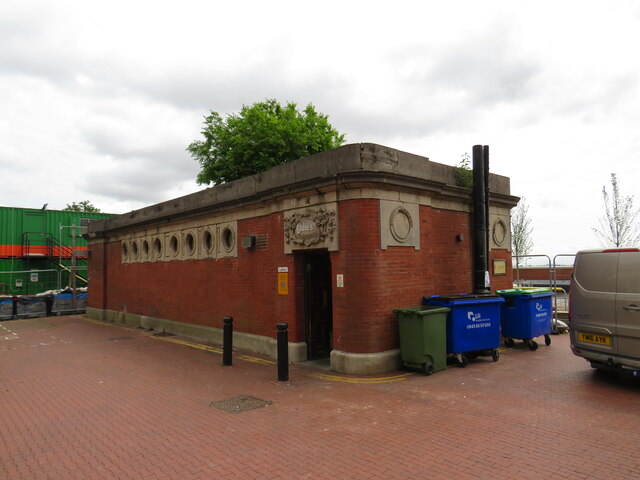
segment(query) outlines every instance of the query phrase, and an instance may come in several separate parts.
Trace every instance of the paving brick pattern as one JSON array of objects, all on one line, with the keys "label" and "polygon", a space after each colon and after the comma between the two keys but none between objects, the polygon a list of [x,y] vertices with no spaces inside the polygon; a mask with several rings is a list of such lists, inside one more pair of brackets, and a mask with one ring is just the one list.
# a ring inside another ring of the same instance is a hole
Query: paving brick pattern
[{"label": "paving brick pattern", "polygon": [[[368,377],[322,377],[310,367],[291,366],[291,382],[278,382],[275,365],[252,362],[235,355],[233,367],[222,367],[220,353],[193,348],[144,332],[76,316],[0,322],[0,479],[390,479],[623,479],[640,478],[640,380],[606,375],[591,370],[585,361],[571,355],[567,336],[552,337],[552,345],[533,352],[519,345],[503,353],[499,363],[481,357],[462,369],[453,366],[430,377],[392,373],[375,383]],[[272,403],[266,406],[233,414],[211,406],[215,403],[246,395]]]}]

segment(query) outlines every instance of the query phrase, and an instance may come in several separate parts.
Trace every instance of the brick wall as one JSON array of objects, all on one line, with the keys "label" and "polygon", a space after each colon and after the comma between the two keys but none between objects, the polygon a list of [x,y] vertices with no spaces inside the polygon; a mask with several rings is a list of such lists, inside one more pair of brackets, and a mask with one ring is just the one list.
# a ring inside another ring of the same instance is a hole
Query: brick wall
[{"label": "brick wall", "polygon": [[490,251],[490,263],[489,268],[492,274],[493,272],[493,261],[496,260],[501,259],[505,260],[506,271],[506,275],[491,275],[491,288],[493,293],[497,290],[509,289],[513,288],[513,273],[511,256],[511,252],[505,249],[495,249]]},{"label": "brick wall", "polygon": [[[380,250],[378,200],[356,200],[339,203],[340,233],[340,251],[331,254],[333,274],[343,273],[345,277],[345,288],[337,288],[334,283],[334,348],[345,351],[363,353],[389,350],[398,347],[398,331],[397,322],[392,312],[394,308],[419,305],[422,297],[426,295],[449,295],[473,292],[470,216],[466,213],[435,209],[427,206],[420,207],[421,234],[420,251],[409,247],[390,247],[386,250]],[[510,269],[505,277],[492,277],[492,289],[511,288]],[[492,252],[492,258],[510,258],[508,250]],[[455,239],[461,233],[465,240],[459,242]]]},{"label": "brick wall", "polygon": [[378,201],[373,200],[356,200],[340,203],[340,217],[341,249],[332,256],[334,273],[343,273],[345,277],[345,288],[334,288],[334,347],[340,350],[363,353],[388,350],[398,346],[397,323],[391,309],[419,304],[423,295],[454,293],[459,288],[461,292],[469,289],[471,275],[459,275],[470,266],[470,257],[466,249],[455,243],[455,233],[468,231],[467,215],[434,210],[428,207],[421,207],[421,250],[415,250],[410,247],[390,247],[385,250],[380,250]]},{"label": "brick wall", "polygon": [[[238,256],[218,259],[121,264],[120,242],[109,243],[107,247],[109,286],[104,307],[100,293],[99,246],[93,246],[91,267],[92,275],[92,293],[89,306],[187,322],[200,325],[222,328],[224,316],[234,316],[234,329],[248,333],[275,336],[275,323],[295,318],[295,294],[277,296],[277,267],[287,267],[294,272],[293,256],[283,254],[283,235],[282,214],[277,214],[238,222],[238,239],[246,235],[255,235],[259,238],[256,247],[252,249],[238,248]],[[292,341],[301,341],[299,327],[293,322],[289,332]],[[295,291],[295,281],[291,281],[290,287]]]},{"label": "brick wall", "polygon": [[105,302],[106,298],[106,294],[105,290],[107,285],[105,270],[105,249],[106,245],[102,243],[95,243],[89,246],[88,263],[88,276],[90,283],[90,293],[88,301],[89,306],[96,308],[103,309],[107,308]]},{"label": "brick wall", "polygon": [[[257,235],[258,241],[254,249],[238,248],[238,256],[231,258],[122,264],[119,241],[107,244],[103,256],[102,245],[92,245],[90,268],[92,294],[88,305],[96,308],[121,311],[201,325],[222,328],[224,316],[233,316],[235,330],[274,338],[276,322],[289,322],[289,339],[293,342],[304,342],[304,289],[301,255],[284,255],[284,237],[283,214],[277,213],[238,222],[238,241],[245,235]],[[469,214],[420,206],[420,251],[410,247],[390,247],[380,250],[379,200],[359,199],[338,202],[339,251],[331,252],[333,295],[333,349],[356,353],[380,352],[398,347],[397,322],[392,312],[394,308],[418,305],[424,295],[447,295],[471,292],[473,288],[470,219]],[[511,284],[510,257],[506,251],[492,251],[492,258],[507,258],[507,276],[492,278],[492,288],[509,288]],[[277,295],[277,267],[289,267],[289,295]],[[336,287],[336,274],[344,274],[344,288]],[[108,285],[103,284],[102,269],[108,273]],[[464,241],[456,241],[457,234],[463,234]]]}]

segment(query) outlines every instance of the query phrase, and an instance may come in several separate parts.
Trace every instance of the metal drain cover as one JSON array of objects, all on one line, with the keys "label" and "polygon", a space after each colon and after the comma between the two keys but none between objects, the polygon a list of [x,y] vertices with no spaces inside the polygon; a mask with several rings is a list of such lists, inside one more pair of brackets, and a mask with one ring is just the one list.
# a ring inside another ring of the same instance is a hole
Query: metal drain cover
[{"label": "metal drain cover", "polygon": [[241,396],[216,402],[211,402],[210,407],[214,407],[231,413],[238,413],[271,405],[272,402],[264,400],[248,395],[243,395]]}]

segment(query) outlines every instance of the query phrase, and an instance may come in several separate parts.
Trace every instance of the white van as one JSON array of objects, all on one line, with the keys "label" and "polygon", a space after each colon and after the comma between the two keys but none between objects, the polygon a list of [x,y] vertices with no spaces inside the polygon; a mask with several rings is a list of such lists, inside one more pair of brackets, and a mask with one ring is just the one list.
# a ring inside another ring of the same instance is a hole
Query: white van
[{"label": "white van", "polygon": [[640,376],[640,250],[636,248],[619,248],[602,250],[587,250],[578,252],[575,259],[570,291],[569,326],[572,352],[576,355],[585,358],[595,368],[620,370]]}]

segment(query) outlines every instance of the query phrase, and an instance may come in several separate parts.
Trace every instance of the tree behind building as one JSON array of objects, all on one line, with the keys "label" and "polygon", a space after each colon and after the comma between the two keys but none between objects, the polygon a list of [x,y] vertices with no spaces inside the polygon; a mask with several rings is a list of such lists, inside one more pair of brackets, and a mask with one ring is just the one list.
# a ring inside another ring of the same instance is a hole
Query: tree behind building
[{"label": "tree behind building", "polygon": [[522,257],[531,253],[533,246],[531,219],[528,214],[529,207],[524,197],[522,197],[519,202],[512,215],[511,224],[511,231],[512,253],[515,259],[517,269],[522,263]]},{"label": "tree behind building", "polygon": [[64,211],[78,212],[93,213],[101,213],[100,209],[91,204],[88,200],[84,200],[79,202],[72,202],[71,204],[67,204],[63,210]]},{"label": "tree behind building", "polygon": [[194,141],[187,148],[193,158],[199,161],[201,168],[196,181],[200,184],[218,184],[234,180],[265,171],[277,165],[341,146],[345,137],[331,126],[326,115],[316,112],[314,106],[308,103],[303,112],[299,112],[295,103],[290,102],[282,107],[274,98],[248,106],[243,106],[239,114],[232,114],[224,118],[217,112],[212,111],[205,118],[202,134],[204,139]]},{"label": "tree behind building", "polygon": [[604,185],[602,191],[605,213],[599,220],[600,228],[591,228],[600,242],[606,247],[636,246],[640,244],[640,209],[634,209],[633,200],[633,196],[625,196],[621,194],[618,180],[616,173],[611,173],[611,183],[612,195],[610,196]]}]

